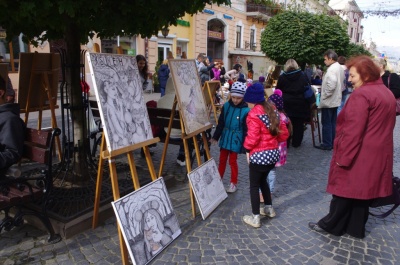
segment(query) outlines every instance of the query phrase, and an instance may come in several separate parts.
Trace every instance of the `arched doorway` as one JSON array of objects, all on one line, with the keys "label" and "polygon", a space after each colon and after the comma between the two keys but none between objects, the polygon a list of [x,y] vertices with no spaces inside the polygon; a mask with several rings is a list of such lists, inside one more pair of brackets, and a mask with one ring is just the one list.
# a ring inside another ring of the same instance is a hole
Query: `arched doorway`
[{"label": "arched doorway", "polygon": [[211,19],[208,23],[207,30],[208,28],[207,54],[213,61],[215,60],[219,60],[223,61],[224,51],[224,45],[225,39],[224,32],[225,26],[221,20],[216,18],[215,19]]}]

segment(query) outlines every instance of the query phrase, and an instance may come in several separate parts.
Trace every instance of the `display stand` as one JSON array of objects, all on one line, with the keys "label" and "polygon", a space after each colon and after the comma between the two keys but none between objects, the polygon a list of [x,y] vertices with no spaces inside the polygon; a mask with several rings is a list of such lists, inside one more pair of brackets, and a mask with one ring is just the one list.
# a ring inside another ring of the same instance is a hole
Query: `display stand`
[{"label": "display stand", "polygon": [[[42,130],[42,116],[43,110],[50,110],[51,114],[51,128],[58,128],[55,111],[58,107],[56,104],[58,84],[58,80],[60,68],[60,56],[57,54],[42,54],[35,52],[37,53],[21,53],[19,72],[20,72],[20,78],[18,94],[18,102],[21,108],[20,112],[25,114],[24,122],[27,124],[30,112],[39,111],[37,129]],[[58,155],[61,162],[62,157],[62,150],[59,136],[56,136],[56,146],[58,150]]]},{"label": "display stand", "polygon": [[[133,182],[133,186],[135,190],[140,188],[139,180],[132,152],[137,149],[143,148],[152,181],[156,180],[156,174],[148,146],[161,141],[158,137],[136,144],[109,152],[106,147],[105,139],[105,135],[103,134],[101,143],[97,177],[93,216],[92,223],[92,228],[95,229],[98,224],[98,215],[100,203],[101,188],[102,182],[103,168],[105,160],[108,160],[109,165],[113,196],[114,201],[119,199],[120,197],[115,159],[118,156],[126,154],[127,156]],[[123,264],[129,264],[128,255],[128,251],[120,228],[118,225],[118,230],[122,260]]]},{"label": "display stand", "polygon": [[[185,131],[182,116],[180,111],[180,119],[182,134],[182,139],[184,147],[185,155],[186,168],[188,173],[192,171],[191,164],[191,155],[189,149],[189,140],[191,139],[193,140],[196,157],[198,165],[202,165],[200,150],[197,135],[201,133],[202,135],[202,139],[207,158],[208,160],[211,157],[205,131],[212,128],[212,123],[190,134],[186,134]],[[158,177],[162,175],[163,168],[165,161],[167,153],[168,145],[176,109],[177,105],[177,100],[176,95],[174,101],[171,111],[171,114],[168,127],[161,159]],[[195,199],[194,194],[189,183],[191,203],[192,211],[192,215],[194,219],[196,215],[196,210]]]},{"label": "display stand", "polygon": [[221,87],[220,81],[206,81],[202,89],[205,97],[205,101],[206,105],[209,110],[209,117],[211,114],[211,112],[213,112],[216,123],[218,125],[217,107],[215,106],[216,100],[216,93],[217,89]]}]

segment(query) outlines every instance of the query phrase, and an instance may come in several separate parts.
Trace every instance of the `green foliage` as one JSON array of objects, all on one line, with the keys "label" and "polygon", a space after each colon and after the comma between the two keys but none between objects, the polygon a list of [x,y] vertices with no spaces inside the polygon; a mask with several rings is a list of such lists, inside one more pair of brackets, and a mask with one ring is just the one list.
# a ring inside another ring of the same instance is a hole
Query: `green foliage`
[{"label": "green foliage", "polygon": [[307,63],[312,64],[322,64],[323,60],[323,54],[326,50],[331,49],[335,50],[338,55],[344,54],[349,43],[349,39],[346,29],[337,18],[332,17],[322,14],[313,14],[306,12],[302,12],[286,11],[271,18],[261,36],[261,50],[271,59],[275,61],[279,64],[283,64],[289,59],[295,59],[299,65],[303,66]]},{"label": "green foliage", "polygon": [[361,45],[356,44],[352,43],[350,43],[347,48],[345,54],[346,57],[349,58],[354,56],[363,55],[372,56],[372,54]]},{"label": "green foliage", "polygon": [[117,2],[112,0],[93,1],[83,0],[2,0],[0,3],[0,23],[7,31],[7,36],[15,36],[23,32],[29,41],[35,36],[39,36],[43,31],[47,31],[45,37],[51,40],[58,39],[65,39],[67,30],[73,28],[82,43],[87,43],[87,37],[91,31],[97,32],[102,37],[113,37],[116,35],[129,35],[140,34],[143,36],[150,36],[157,33],[163,26],[167,26],[171,24],[176,25],[176,21],[186,13],[193,14],[203,9],[207,3],[225,4],[229,6],[230,0],[192,0],[188,1],[176,0],[122,0]]},{"label": "green foliage", "polygon": [[156,64],[154,71],[153,78],[152,76],[153,82],[154,85],[159,85],[158,75],[158,71],[160,67],[162,62],[161,61],[157,61]]}]

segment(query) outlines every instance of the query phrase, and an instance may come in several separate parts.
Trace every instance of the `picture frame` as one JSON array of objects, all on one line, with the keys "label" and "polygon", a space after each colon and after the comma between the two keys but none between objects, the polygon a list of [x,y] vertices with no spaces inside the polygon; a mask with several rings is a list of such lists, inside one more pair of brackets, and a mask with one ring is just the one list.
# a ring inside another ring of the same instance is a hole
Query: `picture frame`
[{"label": "picture frame", "polygon": [[198,205],[203,219],[204,221],[228,196],[223,185],[222,180],[219,174],[217,166],[214,159],[212,158],[206,162],[201,165],[192,171],[188,173],[188,177]]},{"label": "picture frame", "polygon": [[178,105],[183,121],[186,135],[195,132],[200,131],[210,124],[209,116],[207,110],[199,76],[196,65],[194,60],[184,59],[168,60],[170,70],[174,84]]},{"label": "picture frame", "polygon": [[143,85],[140,76],[135,56],[113,54],[97,53],[87,53],[88,65],[89,65],[92,82],[99,108],[108,150],[113,151],[152,139],[153,137],[149,118],[143,95]]},{"label": "picture frame", "polygon": [[144,265],[148,263],[182,233],[181,231],[178,220],[175,214],[165,185],[164,179],[161,177],[156,180],[129,194],[111,203],[113,208],[124,239],[133,264],[136,265]]}]

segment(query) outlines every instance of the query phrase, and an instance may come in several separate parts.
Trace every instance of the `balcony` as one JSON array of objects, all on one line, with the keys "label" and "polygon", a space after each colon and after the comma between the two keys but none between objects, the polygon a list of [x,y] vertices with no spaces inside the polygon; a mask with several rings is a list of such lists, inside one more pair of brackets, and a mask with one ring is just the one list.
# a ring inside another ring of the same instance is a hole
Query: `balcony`
[{"label": "balcony", "polygon": [[269,19],[273,16],[277,14],[281,11],[281,8],[279,4],[273,4],[273,6],[269,6],[261,4],[250,3],[246,3],[246,13],[247,17],[252,19],[254,21],[263,22],[261,23],[266,24]]}]

